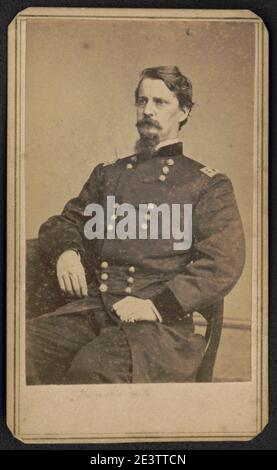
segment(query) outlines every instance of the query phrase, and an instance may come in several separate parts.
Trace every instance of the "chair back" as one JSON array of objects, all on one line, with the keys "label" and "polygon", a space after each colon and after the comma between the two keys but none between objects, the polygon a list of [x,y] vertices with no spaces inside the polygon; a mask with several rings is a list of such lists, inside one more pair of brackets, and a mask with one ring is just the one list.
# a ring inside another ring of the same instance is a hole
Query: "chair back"
[{"label": "chair back", "polygon": [[220,299],[219,301],[212,305],[206,308],[200,309],[202,310],[198,312],[206,319],[207,323],[205,335],[206,343],[206,348],[205,353],[199,368],[198,369],[196,377],[196,382],[211,382],[212,380],[214,367],[218,349],[222,331],[223,321],[224,300]]}]

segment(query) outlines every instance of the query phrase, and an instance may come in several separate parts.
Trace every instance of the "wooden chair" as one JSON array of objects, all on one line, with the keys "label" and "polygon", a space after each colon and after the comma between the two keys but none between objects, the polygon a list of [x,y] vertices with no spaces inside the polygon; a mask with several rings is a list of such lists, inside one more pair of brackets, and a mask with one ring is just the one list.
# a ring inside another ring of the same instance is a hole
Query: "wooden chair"
[{"label": "wooden chair", "polygon": [[[26,318],[32,318],[54,310],[66,303],[65,298],[61,295],[56,276],[55,266],[47,265],[41,258],[37,239],[32,239],[27,241],[26,252]],[[223,320],[223,299],[221,299],[211,306],[202,309],[199,313],[203,316],[206,321],[205,339],[207,344],[204,357],[196,374],[196,382],[212,382],[213,371],[219,344],[221,335]]]},{"label": "wooden chair", "polygon": [[224,300],[220,299],[218,302],[198,312],[203,316],[207,323],[205,334],[206,343],[206,347],[205,354],[196,375],[196,382],[211,382],[212,380],[214,367],[216,358],[221,336],[223,321]]}]

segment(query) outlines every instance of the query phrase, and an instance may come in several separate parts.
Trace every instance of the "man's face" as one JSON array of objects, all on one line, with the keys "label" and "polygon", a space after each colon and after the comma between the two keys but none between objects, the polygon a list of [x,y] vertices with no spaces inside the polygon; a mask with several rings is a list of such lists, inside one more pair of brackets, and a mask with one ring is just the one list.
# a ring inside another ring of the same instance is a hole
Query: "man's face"
[{"label": "man's face", "polygon": [[160,141],[176,138],[178,134],[180,122],[184,120],[188,115],[188,110],[180,108],[178,100],[173,92],[170,91],[162,80],[156,79],[150,79],[146,78],[141,83],[138,94],[137,105],[137,125],[139,133],[141,137],[153,138],[158,137]]}]

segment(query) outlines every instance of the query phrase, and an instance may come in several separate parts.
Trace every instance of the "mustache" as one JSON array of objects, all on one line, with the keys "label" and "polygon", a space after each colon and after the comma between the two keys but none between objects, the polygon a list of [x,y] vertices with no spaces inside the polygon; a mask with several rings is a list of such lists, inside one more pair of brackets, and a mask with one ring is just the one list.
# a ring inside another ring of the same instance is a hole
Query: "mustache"
[{"label": "mustache", "polygon": [[152,120],[152,119],[148,117],[144,117],[136,123],[136,127],[138,127],[139,128],[145,126],[143,125],[148,125],[158,128],[156,129],[161,129],[161,127],[158,121]]}]

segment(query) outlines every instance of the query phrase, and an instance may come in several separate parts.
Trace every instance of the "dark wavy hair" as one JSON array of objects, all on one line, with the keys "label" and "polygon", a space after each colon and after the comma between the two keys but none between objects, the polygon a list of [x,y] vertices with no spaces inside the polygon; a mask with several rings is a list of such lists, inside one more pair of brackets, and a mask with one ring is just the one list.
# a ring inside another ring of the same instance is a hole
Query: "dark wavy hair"
[{"label": "dark wavy hair", "polygon": [[[190,81],[186,76],[181,73],[180,69],[176,66],[158,66],[144,69],[141,73],[139,82],[135,91],[135,102],[137,103],[138,100],[139,90],[142,80],[146,78],[154,79],[158,79],[163,81],[170,91],[174,92],[175,95],[178,100],[180,108],[186,107],[190,111],[193,106],[192,95],[192,85]],[[187,118],[180,123],[179,130],[187,122]]]}]

